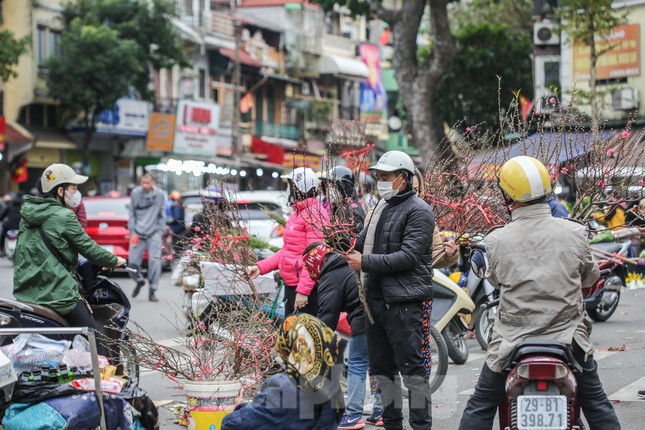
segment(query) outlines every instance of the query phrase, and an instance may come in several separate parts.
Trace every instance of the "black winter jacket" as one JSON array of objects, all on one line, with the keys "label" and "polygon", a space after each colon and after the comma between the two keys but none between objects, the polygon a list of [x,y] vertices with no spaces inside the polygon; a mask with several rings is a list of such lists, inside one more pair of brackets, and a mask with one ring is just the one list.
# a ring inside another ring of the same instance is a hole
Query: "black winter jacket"
[{"label": "black winter jacket", "polygon": [[23,201],[18,197],[14,197],[0,215],[0,220],[4,225],[5,230],[15,230],[19,229],[19,226],[21,217],[20,212]]},{"label": "black winter jacket", "polygon": [[333,330],[336,329],[340,313],[347,312],[353,336],[365,333],[366,329],[366,323],[363,305],[360,301],[355,273],[349,267],[344,259],[338,255],[330,253],[326,257],[321,269],[317,286],[318,294],[318,313],[317,317]]},{"label": "black winter jacket", "polygon": [[[380,250],[375,249],[369,254],[362,255],[362,271],[368,275],[366,289],[370,289],[370,284],[380,281],[384,299],[388,304],[432,299],[432,240],[435,223],[431,207],[424,201],[416,196],[413,190],[409,190],[403,194],[393,197],[386,203],[390,208],[381,215],[385,217],[380,244]],[[356,250],[362,252],[370,226],[368,223],[357,239]],[[377,221],[371,218],[370,224]]]}]

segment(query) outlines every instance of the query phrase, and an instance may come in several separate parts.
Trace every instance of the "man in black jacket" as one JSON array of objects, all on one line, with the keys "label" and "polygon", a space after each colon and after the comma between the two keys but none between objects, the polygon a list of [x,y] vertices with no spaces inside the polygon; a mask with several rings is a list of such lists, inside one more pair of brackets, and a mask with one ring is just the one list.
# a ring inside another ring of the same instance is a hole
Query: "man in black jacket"
[{"label": "man in black jacket", "polygon": [[[330,252],[330,247],[320,242],[314,242],[307,247],[303,254],[303,262],[311,278],[315,281],[318,294],[318,312],[317,317],[333,330],[336,330],[341,312],[346,312],[351,329],[351,341],[349,345],[348,384],[348,405],[338,429],[356,429],[363,428],[365,424],[362,418],[366,387],[365,383],[368,366],[368,353],[366,333],[366,323],[364,309],[359,297],[355,272],[350,269],[346,262],[341,256]],[[368,424],[375,424],[379,422],[382,411],[376,410],[368,420]]]},{"label": "man in black jacket", "polygon": [[374,321],[368,325],[367,334],[370,368],[378,381],[385,409],[383,419],[386,430],[399,430],[403,429],[402,400],[399,373],[409,391],[410,425],[415,430],[430,430],[432,424],[430,390],[422,349],[424,334],[422,324],[423,302],[432,299],[431,281],[432,239],[434,227],[434,216],[429,205],[417,197],[412,187],[414,172],[414,163],[408,155],[400,151],[391,151],[384,154],[370,170],[375,170],[378,181],[377,187],[383,200],[376,207],[368,225],[357,238],[355,252],[345,256],[351,269],[363,271],[366,275],[363,281],[366,291],[368,307]]}]

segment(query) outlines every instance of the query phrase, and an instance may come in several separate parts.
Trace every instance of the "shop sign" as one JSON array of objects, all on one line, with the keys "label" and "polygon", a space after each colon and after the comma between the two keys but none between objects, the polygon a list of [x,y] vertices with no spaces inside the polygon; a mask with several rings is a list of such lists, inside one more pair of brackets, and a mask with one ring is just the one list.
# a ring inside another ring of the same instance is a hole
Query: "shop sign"
[{"label": "shop sign", "polygon": [[146,136],[148,130],[150,119],[150,113],[152,110],[152,105],[148,102],[139,100],[125,99],[119,99],[112,109],[103,110],[100,114],[96,126],[96,132],[101,133],[118,135],[137,136]]},{"label": "shop sign", "polygon": [[174,154],[214,157],[217,151],[217,135],[219,131],[220,109],[220,105],[213,103],[207,103],[182,100],[178,104],[173,150]]},{"label": "shop sign", "polygon": [[158,151],[171,152],[173,149],[175,126],[175,115],[158,113],[151,113],[150,122],[146,142],[146,148],[150,151]]},{"label": "shop sign", "polygon": [[320,156],[316,155],[299,153],[289,152],[285,152],[283,160],[282,165],[291,169],[298,167],[308,167],[314,170],[320,170]]},{"label": "shop sign", "polygon": [[[640,75],[640,24],[629,24],[615,27],[608,36],[601,38],[596,38],[595,44],[596,52],[607,51],[598,57],[596,68],[596,80],[623,78]],[[574,46],[574,80],[590,80],[590,47],[578,41]]]},{"label": "shop sign", "polygon": [[360,105],[361,119],[363,122],[378,123],[387,111],[387,94],[383,83],[380,65],[380,57],[378,45],[362,44],[359,49],[361,58],[368,69],[368,76],[365,81],[361,83]]}]

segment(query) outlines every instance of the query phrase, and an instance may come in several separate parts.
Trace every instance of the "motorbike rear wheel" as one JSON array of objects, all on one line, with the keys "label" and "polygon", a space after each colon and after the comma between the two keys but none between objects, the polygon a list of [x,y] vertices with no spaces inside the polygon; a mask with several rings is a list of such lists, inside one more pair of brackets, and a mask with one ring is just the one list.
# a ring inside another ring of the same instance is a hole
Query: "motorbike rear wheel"
[{"label": "motorbike rear wheel", "polygon": [[459,323],[459,322],[454,319],[460,317],[454,317],[443,330],[442,334],[446,343],[448,354],[451,360],[456,364],[460,365],[467,362],[469,354],[469,350],[467,342],[464,336],[465,332]]},{"label": "motorbike rear wheel", "polygon": [[475,334],[478,342],[482,349],[486,351],[487,350],[491,335],[496,311],[494,307],[486,310],[479,309],[479,303],[477,307],[478,312],[476,312],[475,316],[476,320],[475,327]]},{"label": "motorbike rear wheel", "polygon": [[432,367],[429,379],[429,383],[432,394],[440,387],[444,380],[448,369],[448,360],[449,358],[447,345],[442,335],[435,327],[430,327],[430,345],[432,357]]},{"label": "motorbike rear wheel", "polygon": [[[587,308],[587,312],[589,316],[593,321],[598,322],[603,322],[608,320],[613,314],[616,310],[618,306],[620,299],[620,291],[616,291],[617,297],[613,304],[606,308],[602,305],[602,297],[598,300],[598,304],[594,307]],[[611,293],[610,291],[605,290],[602,295]]]}]

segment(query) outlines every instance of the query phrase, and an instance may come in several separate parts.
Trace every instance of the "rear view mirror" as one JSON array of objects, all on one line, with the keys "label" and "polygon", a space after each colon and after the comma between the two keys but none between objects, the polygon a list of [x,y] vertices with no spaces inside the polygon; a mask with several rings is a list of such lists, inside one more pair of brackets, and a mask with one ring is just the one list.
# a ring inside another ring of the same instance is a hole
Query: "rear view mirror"
[{"label": "rear view mirror", "polygon": [[488,264],[487,259],[484,253],[478,249],[474,249],[471,255],[470,262],[471,270],[477,277],[482,279],[486,277],[487,267],[488,269]]}]

